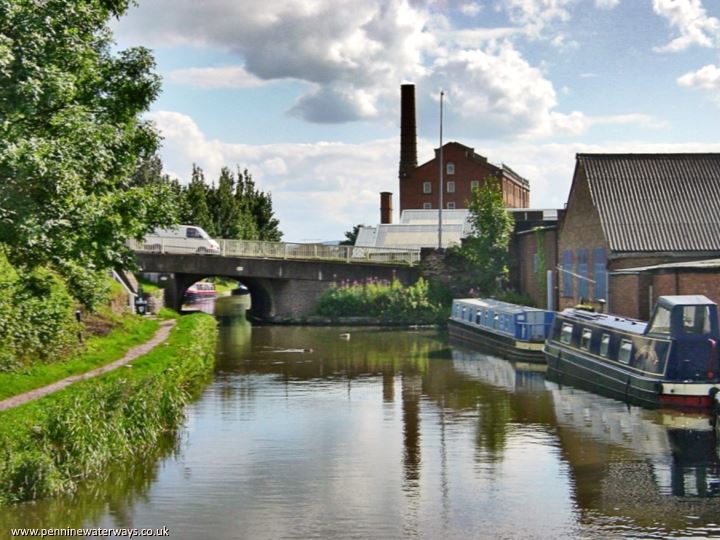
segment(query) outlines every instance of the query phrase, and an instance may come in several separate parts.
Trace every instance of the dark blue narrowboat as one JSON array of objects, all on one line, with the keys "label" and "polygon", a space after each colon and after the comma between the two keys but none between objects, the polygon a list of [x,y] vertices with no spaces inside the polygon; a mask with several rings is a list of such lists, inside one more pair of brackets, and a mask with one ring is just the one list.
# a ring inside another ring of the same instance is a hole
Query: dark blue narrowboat
[{"label": "dark blue narrowboat", "polygon": [[702,295],[689,296],[664,296],[659,299],[649,323],[607,314],[594,313],[568,308],[556,316],[545,346],[549,378],[560,383],[567,383],[632,403],[649,407],[673,406],[699,408],[713,408],[720,385],[718,343],[720,337],[717,305]]},{"label": "dark blue narrowboat", "polygon": [[543,346],[554,316],[554,312],[500,301],[492,299],[470,298],[454,300],[450,319],[448,323],[448,331],[451,338],[513,360],[544,363]]}]

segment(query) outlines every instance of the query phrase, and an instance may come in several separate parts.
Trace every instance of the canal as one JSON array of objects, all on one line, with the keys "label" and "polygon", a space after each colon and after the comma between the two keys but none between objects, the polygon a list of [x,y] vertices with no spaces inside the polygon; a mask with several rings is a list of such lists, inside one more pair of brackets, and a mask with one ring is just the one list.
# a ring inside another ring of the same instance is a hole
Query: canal
[{"label": "canal", "polygon": [[450,345],[434,331],[295,327],[255,327],[242,321],[221,325],[214,379],[190,406],[185,428],[156,452],[110,471],[106,477],[83,485],[76,494],[13,507],[0,512],[3,534],[13,527],[167,527],[173,539],[356,538],[656,538],[720,536],[720,465],[716,434],[707,417],[645,410],[547,382],[538,367],[514,365],[500,359]]}]

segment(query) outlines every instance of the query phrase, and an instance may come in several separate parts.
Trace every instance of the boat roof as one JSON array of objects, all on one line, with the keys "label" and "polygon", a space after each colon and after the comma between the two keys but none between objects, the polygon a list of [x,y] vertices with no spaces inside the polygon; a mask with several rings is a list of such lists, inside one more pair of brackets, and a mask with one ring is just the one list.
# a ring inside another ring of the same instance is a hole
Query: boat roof
[{"label": "boat roof", "polygon": [[641,334],[643,334],[648,323],[630,318],[622,317],[610,314],[590,312],[573,308],[563,310],[562,315],[579,322],[586,322],[606,327],[612,329]]},{"label": "boat roof", "polygon": [[489,298],[460,298],[458,299],[454,299],[453,302],[460,302],[474,307],[486,309],[500,309],[511,312],[544,312],[545,310],[538,308],[520,305]]},{"label": "boat roof", "polygon": [[672,296],[663,296],[659,297],[658,302],[660,304],[670,308],[679,305],[716,305],[715,303],[703,295],[676,295]]}]

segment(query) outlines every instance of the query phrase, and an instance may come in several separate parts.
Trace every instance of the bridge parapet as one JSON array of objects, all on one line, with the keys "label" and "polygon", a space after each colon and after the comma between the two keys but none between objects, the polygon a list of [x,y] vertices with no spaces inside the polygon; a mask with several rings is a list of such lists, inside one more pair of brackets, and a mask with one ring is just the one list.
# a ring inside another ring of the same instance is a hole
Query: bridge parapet
[{"label": "bridge parapet", "polygon": [[[224,239],[216,239],[220,247],[219,256],[229,257],[249,257],[283,259],[342,261],[349,263],[384,263],[396,265],[401,264],[414,265],[420,262],[420,249],[362,247],[343,245],[312,244]],[[149,244],[133,240],[129,241],[129,247],[136,252],[182,254],[205,254],[209,256],[218,256],[207,252],[204,248],[190,247],[181,239],[163,239]]]}]

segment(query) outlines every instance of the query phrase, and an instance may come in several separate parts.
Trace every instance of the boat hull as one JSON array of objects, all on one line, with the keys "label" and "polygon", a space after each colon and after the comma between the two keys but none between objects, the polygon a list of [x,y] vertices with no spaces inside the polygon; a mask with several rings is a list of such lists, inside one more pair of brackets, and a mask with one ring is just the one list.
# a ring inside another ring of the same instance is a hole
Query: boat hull
[{"label": "boat hull", "polygon": [[670,407],[677,408],[710,409],[714,407],[714,397],[720,384],[704,382],[690,383],[676,383],[665,381],[660,377],[645,376],[629,372],[609,363],[600,361],[571,349],[559,347],[553,343],[547,343],[545,353],[548,366],[547,375],[549,379],[560,384],[567,384],[630,403],[650,408]]},{"label": "boat hull", "polygon": [[496,334],[479,327],[472,327],[453,320],[448,320],[448,332],[451,339],[479,349],[488,352],[501,356],[510,360],[542,364],[546,363],[542,342],[525,342],[516,340],[512,337]]}]

